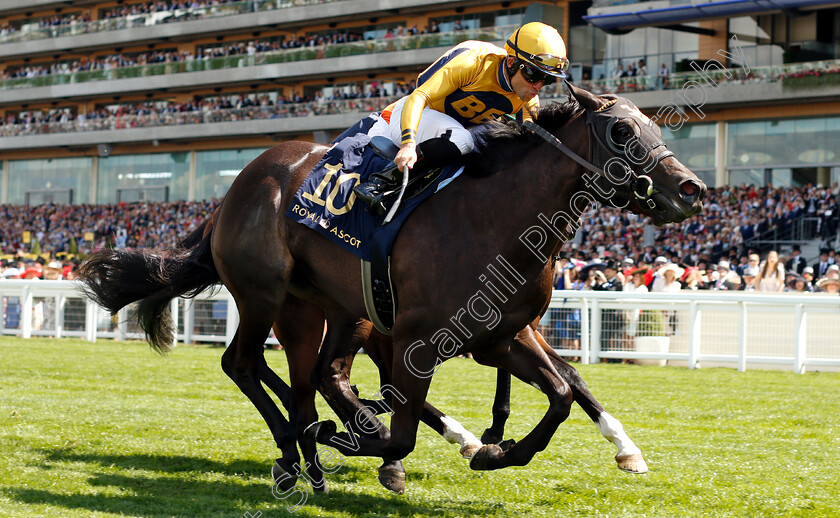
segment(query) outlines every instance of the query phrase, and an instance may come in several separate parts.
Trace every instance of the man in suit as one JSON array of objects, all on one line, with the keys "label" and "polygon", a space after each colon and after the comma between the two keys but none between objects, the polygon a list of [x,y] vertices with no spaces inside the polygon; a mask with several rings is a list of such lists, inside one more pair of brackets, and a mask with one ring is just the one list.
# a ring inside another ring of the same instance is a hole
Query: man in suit
[{"label": "man in suit", "polygon": [[803,270],[806,266],[806,263],[803,257],[801,257],[801,253],[800,246],[796,243],[793,247],[791,258],[787,261],[785,265],[786,271],[791,272],[791,271],[801,275]]},{"label": "man in suit", "polygon": [[825,249],[821,249],[819,261],[813,265],[814,275],[817,279],[821,278],[825,275],[827,270],[830,263],[828,262],[829,254],[829,250],[824,248]]}]

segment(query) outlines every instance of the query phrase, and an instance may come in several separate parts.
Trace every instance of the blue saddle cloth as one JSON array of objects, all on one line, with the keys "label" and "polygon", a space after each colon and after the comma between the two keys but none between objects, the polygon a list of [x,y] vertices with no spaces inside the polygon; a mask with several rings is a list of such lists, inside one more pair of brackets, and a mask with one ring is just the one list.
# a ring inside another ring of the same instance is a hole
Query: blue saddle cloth
[{"label": "blue saddle cloth", "polygon": [[379,226],[384,217],[373,215],[362,202],[357,203],[353,189],[357,183],[365,183],[371,174],[382,171],[390,161],[377,155],[369,145],[370,137],[365,133],[356,133],[338,140],[304,181],[296,194],[286,215],[295,221],[315,230],[328,239],[366,261],[371,261],[371,254],[376,253],[388,258],[401,227],[409,215],[421,202],[442,188],[462,172],[463,166],[447,166],[429,187],[410,199],[404,199],[398,212],[387,225]]}]

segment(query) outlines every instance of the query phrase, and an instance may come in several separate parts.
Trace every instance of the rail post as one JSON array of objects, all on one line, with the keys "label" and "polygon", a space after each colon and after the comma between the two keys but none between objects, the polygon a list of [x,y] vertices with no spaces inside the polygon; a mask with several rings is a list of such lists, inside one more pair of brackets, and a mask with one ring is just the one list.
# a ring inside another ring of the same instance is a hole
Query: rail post
[{"label": "rail post", "polygon": [[591,316],[589,320],[590,326],[589,332],[592,339],[590,346],[592,354],[592,363],[600,363],[601,341],[601,315],[599,299],[595,298],[592,302]]},{"label": "rail post", "polygon": [[746,368],[747,340],[747,303],[743,301],[739,303],[739,331],[738,354],[738,371],[745,372]]},{"label": "rail post", "polygon": [[804,305],[800,303],[795,305],[795,320],[794,327],[795,331],[794,338],[794,372],[801,374],[805,371],[806,348],[807,326],[807,315],[804,309]]},{"label": "rail post", "polygon": [[225,340],[226,346],[229,346],[232,342],[238,327],[239,320],[237,308],[233,297],[229,294],[227,298],[227,310],[226,327]]},{"label": "rail post", "polygon": [[21,308],[20,321],[21,337],[26,339],[31,338],[33,326],[33,296],[29,286],[24,286],[21,292],[20,306]]},{"label": "rail post", "polygon": [[178,342],[178,335],[179,313],[179,298],[175,296],[170,302],[170,310],[172,322],[173,330],[172,347],[175,348]]},{"label": "rail post", "polygon": [[700,327],[701,321],[701,312],[696,300],[692,300],[690,303],[689,330],[689,347],[688,368],[693,369],[698,368],[699,364],[698,360],[700,351],[701,331]]}]

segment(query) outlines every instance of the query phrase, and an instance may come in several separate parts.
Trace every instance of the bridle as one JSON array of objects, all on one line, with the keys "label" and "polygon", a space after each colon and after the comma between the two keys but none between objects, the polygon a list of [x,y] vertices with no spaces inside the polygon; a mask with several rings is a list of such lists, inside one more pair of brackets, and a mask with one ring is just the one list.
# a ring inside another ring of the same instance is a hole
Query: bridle
[{"label": "bridle", "polygon": [[[625,186],[632,196],[652,209],[657,208],[653,196],[660,192],[655,187],[653,180],[647,174],[637,174],[622,156],[626,157],[636,149],[645,153],[630,162],[645,164],[646,169],[654,169],[663,159],[673,156],[659,136],[641,126],[625,104],[619,105],[616,97],[596,111],[586,110],[586,122],[589,136],[591,160],[586,160],[568,147],[552,134],[532,121],[525,121],[522,125],[587,169],[613,184]],[[613,140],[611,132],[618,121],[630,119],[639,129],[633,142],[633,149],[628,148],[627,144],[618,144]],[[621,168],[621,174],[611,174],[614,166]],[[628,200],[625,205],[617,208],[626,208],[632,200]],[[648,165],[651,158],[655,161]],[[661,147],[662,151],[656,152]]]}]

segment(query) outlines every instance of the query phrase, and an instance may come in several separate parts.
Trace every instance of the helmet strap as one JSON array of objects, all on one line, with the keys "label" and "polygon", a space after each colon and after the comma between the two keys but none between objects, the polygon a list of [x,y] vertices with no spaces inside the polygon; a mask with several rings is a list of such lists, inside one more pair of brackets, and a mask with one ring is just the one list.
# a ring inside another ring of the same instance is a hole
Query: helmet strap
[{"label": "helmet strap", "polygon": [[506,65],[508,62],[506,57],[505,62],[505,70],[507,74],[509,82],[512,82],[514,76],[518,70],[519,66],[522,62],[518,57],[515,57],[511,66]]}]

